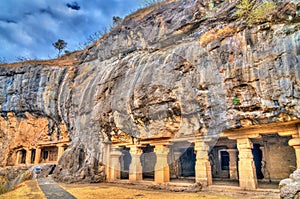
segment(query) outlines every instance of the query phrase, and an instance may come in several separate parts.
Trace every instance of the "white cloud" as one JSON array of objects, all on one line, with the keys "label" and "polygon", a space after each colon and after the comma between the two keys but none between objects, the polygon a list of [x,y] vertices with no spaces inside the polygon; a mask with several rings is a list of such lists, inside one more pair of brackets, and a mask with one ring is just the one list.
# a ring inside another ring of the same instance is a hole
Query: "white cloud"
[{"label": "white cloud", "polygon": [[50,56],[55,56],[56,52],[52,45],[57,39],[64,39],[68,44],[68,50],[76,50],[78,44],[84,42],[85,38],[111,24],[113,15],[123,16],[138,7],[138,3],[134,0],[99,0],[95,1],[81,0],[76,1],[80,7],[79,11],[67,7],[65,4],[75,2],[71,0],[11,0],[9,1],[0,1],[1,12],[0,13],[0,55],[10,61],[15,61],[15,57],[22,56],[30,56],[44,59]]}]

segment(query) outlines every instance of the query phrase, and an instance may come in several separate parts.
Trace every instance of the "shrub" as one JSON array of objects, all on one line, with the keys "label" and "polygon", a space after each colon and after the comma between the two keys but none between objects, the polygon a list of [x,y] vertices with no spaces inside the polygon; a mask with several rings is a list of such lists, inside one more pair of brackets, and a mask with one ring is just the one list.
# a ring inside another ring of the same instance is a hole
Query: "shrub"
[{"label": "shrub", "polygon": [[240,101],[238,97],[236,95],[233,99],[233,104],[236,105],[240,103]]},{"label": "shrub", "polygon": [[272,1],[265,1],[264,3],[260,3],[257,5],[255,5],[255,1],[247,0],[241,0],[237,5],[236,7],[238,8],[236,12],[235,12],[240,20],[243,19],[245,19],[246,20],[248,24],[259,23],[260,23],[265,21],[269,19],[267,18],[276,8],[276,4]]},{"label": "shrub", "polygon": [[267,1],[255,8],[249,15],[248,19],[248,23],[252,24],[255,23],[259,23],[264,21],[268,19],[267,18],[276,8],[276,4],[272,1]]},{"label": "shrub", "polygon": [[238,15],[239,19],[241,19],[250,14],[251,10],[253,6],[253,2],[251,2],[248,0],[241,0],[237,6],[236,7],[238,8],[236,12],[234,12]]}]

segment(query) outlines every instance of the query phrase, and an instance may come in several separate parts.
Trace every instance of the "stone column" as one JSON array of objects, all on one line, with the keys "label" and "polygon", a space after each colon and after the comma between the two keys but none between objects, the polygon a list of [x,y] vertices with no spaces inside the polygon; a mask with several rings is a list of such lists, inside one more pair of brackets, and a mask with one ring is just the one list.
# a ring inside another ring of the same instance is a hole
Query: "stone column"
[{"label": "stone column", "polygon": [[27,165],[31,164],[31,150],[30,149],[26,149],[26,157],[25,164]]},{"label": "stone column", "polygon": [[205,140],[200,139],[195,143],[196,161],[195,170],[196,176],[195,174],[195,179],[197,183],[199,182],[204,187],[208,187],[206,186],[212,185],[212,178],[211,165],[209,160],[208,151],[209,153],[209,148],[208,144],[203,141]]},{"label": "stone column", "polygon": [[14,164],[19,165],[20,164],[21,158],[21,151],[20,150],[16,152],[16,163]]},{"label": "stone column", "polygon": [[237,139],[237,147],[239,151],[239,160],[238,164],[239,170],[239,179],[240,187],[244,189],[252,190],[257,188],[257,181],[256,170],[253,158],[252,150],[253,146],[252,142],[247,138],[240,138],[242,139]]},{"label": "stone column", "polygon": [[63,145],[58,145],[58,153],[57,160],[58,162],[60,158],[63,154],[64,153],[64,149]]},{"label": "stone column", "polygon": [[296,161],[297,168],[300,168],[300,138],[294,138],[290,140],[289,141],[289,145],[293,147],[295,149]]},{"label": "stone column", "polygon": [[111,178],[111,173],[110,175],[111,170],[110,165],[110,154],[112,146],[111,142],[105,142],[104,145],[105,143],[104,147],[105,145],[103,157],[105,168],[106,179],[108,182]]},{"label": "stone column", "polygon": [[130,149],[130,154],[132,159],[129,170],[129,181],[131,181],[131,182],[143,180],[142,173],[142,166],[140,161],[140,157],[142,153],[142,150],[136,146],[131,146]]},{"label": "stone column", "polygon": [[154,151],[156,155],[156,163],[155,167],[154,180],[156,184],[162,184],[170,181],[170,174],[169,167],[168,163],[167,158],[169,152],[169,148],[161,144],[159,145],[155,145],[155,147]]},{"label": "stone column", "polygon": [[34,164],[39,164],[40,163],[41,155],[41,148],[38,147],[37,149],[36,147],[36,151]]},{"label": "stone column", "polygon": [[121,149],[122,148],[114,147],[113,147],[110,154],[110,165],[109,163],[110,171],[110,175],[108,180],[110,181],[114,181],[115,180],[120,179],[120,164],[119,159],[122,154]]},{"label": "stone column", "polygon": [[238,180],[237,165],[237,149],[227,149],[227,151],[229,154],[230,162],[229,160],[229,165],[230,179],[237,180]]}]

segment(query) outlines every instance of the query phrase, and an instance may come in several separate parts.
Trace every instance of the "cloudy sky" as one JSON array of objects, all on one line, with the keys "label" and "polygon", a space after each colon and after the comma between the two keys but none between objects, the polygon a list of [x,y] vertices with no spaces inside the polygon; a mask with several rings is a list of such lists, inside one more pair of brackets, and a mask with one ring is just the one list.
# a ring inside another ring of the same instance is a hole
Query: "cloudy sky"
[{"label": "cloudy sky", "polygon": [[139,8],[142,0],[55,0],[0,0],[0,6],[1,10],[0,15],[0,61],[4,59],[8,62],[16,62],[18,57],[37,59],[45,59],[54,58],[57,54],[57,50],[51,45],[60,38],[68,43],[66,50],[73,51],[78,49],[80,43],[84,43],[91,34],[103,30],[111,25],[113,16],[118,16],[123,17]]}]

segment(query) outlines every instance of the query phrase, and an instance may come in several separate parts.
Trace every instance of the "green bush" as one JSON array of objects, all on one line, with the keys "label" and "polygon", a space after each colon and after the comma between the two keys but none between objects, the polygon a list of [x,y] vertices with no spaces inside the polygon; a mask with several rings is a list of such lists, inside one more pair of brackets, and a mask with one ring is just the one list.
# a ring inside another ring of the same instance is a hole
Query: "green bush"
[{"label": "green bush", "polygon": [[260,3],[257,5],[255,5],[255,1],[247,0],[240,0],[236,7],[238,8],[236,12],[235,12],[240,20],[243,19],[245,19],[246,20],[248,24],[259,23],[263,22],[268,20],[268,16],[276,9],[276,4],[272,1],[265,1],[264,3]]},{"label": "green bush", "polygon": [[263,22],[269,19],[266,18],[276,9],[276,4],[272,1],[268,1],[266,2],[265,2],[254,9],[253,10],[250,14],[248,18],[248,21],[250,24]]},{"label": "green bush", "polygon": [[240,101],[238,97],[236,95],[233,99],[233,104],[236,105],[240,103]]},{"label": "green bush", "polygon": [[238,15],[239,19],[245,18],[244,17],[249,15],[253,6],[253,2],[251,2],[248,0],[242,0],[238,3],[236,7],[238,8],[236,12],[234,12]]}]

